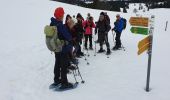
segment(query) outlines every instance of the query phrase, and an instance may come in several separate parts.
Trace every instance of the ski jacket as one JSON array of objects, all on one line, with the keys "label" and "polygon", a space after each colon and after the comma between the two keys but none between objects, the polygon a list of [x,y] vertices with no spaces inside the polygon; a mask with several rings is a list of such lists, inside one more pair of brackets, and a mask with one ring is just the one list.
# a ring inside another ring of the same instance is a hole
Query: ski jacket
[{"label": "ski jacket", "polygon": [[107,33],[110,31],[111,27],[108,21],[102,20],[104,21],[98,21],[96,25],[95,32],[96,34],[98,29],[98,33],[104,33],[102,34]]},{"label": "ski jacket", "polygon": [[65,53],[71,52],[69,51],[72,50],[72,46],[71,42],[72,38],[71,34],[68,30],[64,25],[62,21],[59,21],[52,17],[51,20],[50,26],[56,26],[57,27],[58,35],[60,40],[64,40],[65,41],[65,45],[62,47],[62,51],[60,52]]},{"label": "ski jacket", "polygon": [[121,33],[122,32],[124,23],[122,18],[119,19],[121,20],[116,20],[115,24],[114,22],[114,26],[113,30],[116,31],[117,31]]},{"label": "ski jacket", "polygon": [[93,30],[94,29],[91,29],[96,27],[94,23],[95,22],[90,22],[87,20],[83,22],[83,26],[85,30],[85,33],[83,34],[88,35],[92,34]]}]

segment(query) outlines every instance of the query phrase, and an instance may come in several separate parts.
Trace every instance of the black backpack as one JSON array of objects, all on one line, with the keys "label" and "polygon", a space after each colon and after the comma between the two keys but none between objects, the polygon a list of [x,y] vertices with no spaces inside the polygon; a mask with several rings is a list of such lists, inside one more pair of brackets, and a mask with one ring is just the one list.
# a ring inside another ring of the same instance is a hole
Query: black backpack
[{"label": "black backpack", "polygon": [[123,29],[126,29],[127,21],[125,18],[122,18],[123,22]]}]

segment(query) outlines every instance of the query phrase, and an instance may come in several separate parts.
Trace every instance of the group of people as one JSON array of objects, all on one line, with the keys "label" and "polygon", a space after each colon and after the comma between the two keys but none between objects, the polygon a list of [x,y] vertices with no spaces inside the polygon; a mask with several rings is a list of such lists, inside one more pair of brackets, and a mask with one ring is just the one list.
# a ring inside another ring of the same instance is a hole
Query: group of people
[{"label": "group of people", "polygon": [[[93,29],[95,29],[95,34],[98,34],[98,40],[95,42],[99,42],[100,48],[97,53],[101,53],[105,51],[103,48],[103,44],[105,43],[107,48],[106,54],[109,55],[111,52],[109,43],[108,38],[108,34],[110,30],[114,31],[116,32],[116,36],[115,41],[116,39],[116,44],[113,48],[113,50],[117,50],[117,49],[121,48],[121,41],[120,39],[121,33],[123,29],[123,22],[119,14],[116,15],[117,19],[114,24],[114,28],[112,30],[110,24],[110,19],[106,12],[101,12],[99,18],[98,22],[94,22],[94,20],[92,16],[91,16],[89,12],[86,19],[85,20],[79,12],[76,17],[74,16],[66,15],[65,23],[63,23],[64,21],[64,9],[61,7],[57,7],[59,8],[56,8],[54,13],[54,17],[51,18],[51,21],[50,26],[55,26],[57,27],[58,35],[59,39],[65,41],[63,46],[61,52],[55,52],[55,57],[54,76],[54,82],[52,85],[58,86],[59,84],[61,89],[73,87],[73,84],[69,83],[67,77],[68,68],[70,67],[70,62],[74,62],[77,57],[85,56],[83,52],[82,51],[81,45],[83,45],[83,49],[86,50],[93,50],[93,40],[92,42],[93,36]],[[88,45],[88,41],[89,43],[89,48]]]}]

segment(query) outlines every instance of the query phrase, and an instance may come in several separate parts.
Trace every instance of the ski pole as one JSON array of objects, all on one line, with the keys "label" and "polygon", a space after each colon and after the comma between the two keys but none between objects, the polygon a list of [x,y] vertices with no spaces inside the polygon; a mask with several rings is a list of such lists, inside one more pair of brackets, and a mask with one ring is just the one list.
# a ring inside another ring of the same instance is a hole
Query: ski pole
[{"label": "ski pole", "polygon": [[113,40],[114,46],[115,44],[114,40],[116,39],[114,39],[116,32],[114,32],[114,34],[112,30]]},{"label": "ski pole", "polygon": [[89,63],[86,56],[88,54],[85,54],[85,52],[84,48],[85,50],[84,45],[84,37],[83,39],[83,43],[82,41],[83,47],[84,59],[87,63],[88,66],[89,64]]},{"label": "ski pole", "polygon": [[95,44],[94,56],[96,56],[96,41],[95,43],[96,40],[94,34],[93,37],[94,39],[93,40]]},{"label": "ski pole", "polygon": [[85,83],[85,81],[83,79],[78,66],[77,64],[77,69],[80,77],[82,81],[81,82],[81,83]]},{"label": "ski pole", "polygon": [[[109,48],[110,49],[110,47],[108,43],[108,38],[106,33],[105,36],[105,41],[107,49]],[[107,58],[109,58],[109,54],[107,54]],[[110,51],[110,52],[111,52],[112,51]]]}]

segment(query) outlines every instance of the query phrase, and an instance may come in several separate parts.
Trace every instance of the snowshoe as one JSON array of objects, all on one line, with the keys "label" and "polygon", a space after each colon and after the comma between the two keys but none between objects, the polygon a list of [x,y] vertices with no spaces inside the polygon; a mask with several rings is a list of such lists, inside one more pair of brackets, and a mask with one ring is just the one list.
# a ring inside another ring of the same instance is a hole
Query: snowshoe
[{"label": "snowshoe", "polygon": [[58,87],[62,84],[59,82],[55,83],[52,83],[49,87],[49,89],[53,89]]},{"label": "snowshoe", "polygon": [[74,89],[78,86],[78,83],[73,83],[75,84],[69,83],[65,83],[67,84],[63,84],[59,87],[54,89],[56,90],[54,91],[64,91]]}]

